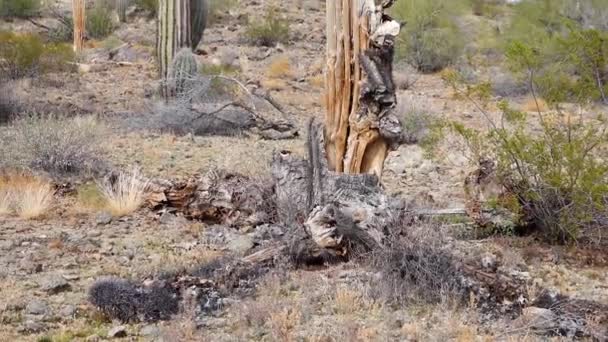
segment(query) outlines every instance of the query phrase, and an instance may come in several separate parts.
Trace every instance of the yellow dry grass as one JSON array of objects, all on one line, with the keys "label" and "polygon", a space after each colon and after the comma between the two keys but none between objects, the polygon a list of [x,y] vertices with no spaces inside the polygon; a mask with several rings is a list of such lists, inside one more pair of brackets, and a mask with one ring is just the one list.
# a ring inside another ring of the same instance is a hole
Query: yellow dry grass
[{"label": "yellow dry grass", "polygon": [[291,78],[295,76],[292,70],[290,61],[287,56],[278,56],[271,62],[268,68],[266,73],[267,77],[272,78]]},{"label": "yellow dry grass", "polygon": [[261,84],[265,89],[278,91],[285,90],[286,90],[288,85],[287,82],[281,79],[276,79],[273,78],[269,79],[265,79],[261,81]]},{"label": "yellow dry grass", "polygon": [[548,104],[542,99],[538,98],[535,101],[535,99],[531,97],[529,98],[528,98],[522,103],[521,108],[522,111],[531,112],[536,112],[540,110],[541,112],[545,112],[549,110]]},{"label": "yellow dry grass", "polygon": [[132,213],[139,209],[145,200],[146,192],[149,182],[143,178],[138,170],[134,169],[130,172],[121,172],[114,183],[104,182],[99,184],[100,190],[104,197],[107,204],[107,208],[113,216],[124,216]]},{"label": "yellow dry grass", "polygon": [[24,219],[33,219],[42,217],[47,213],[51,206],[54,190],[50,183],[25,172],[9,171],[11,172],[4,172],[0,177],[0,216],[5,216],[10,215],[13,211],[20,217]]}]

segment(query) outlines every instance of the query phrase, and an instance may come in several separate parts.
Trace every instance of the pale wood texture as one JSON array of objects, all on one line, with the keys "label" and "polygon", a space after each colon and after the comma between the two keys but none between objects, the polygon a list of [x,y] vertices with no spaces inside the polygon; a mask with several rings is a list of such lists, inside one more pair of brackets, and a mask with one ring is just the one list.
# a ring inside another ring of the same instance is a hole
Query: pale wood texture
[{"label": "pale wood texture", "polygon": [[[396,103],[392,83],[392,59],[394,38],[398,35],[400,26],[383,12],[392,5],[393,1],[385,1],[382,5],[376,6],[373,0],[339,0],[326,2],[327,36],[325,147],[330,170],[352,174],[361,173],[369,173],[380,176],[389,151],[396,146],[394,139],[386,136],[381,127],[381,120],[392,115],[392,109]],[[364,58],[372,69],[365,67]]]},{"label": "pale wood texture", "polygon": [[73,33],[74,40],[73,47],[75,52],[81,52],[83,48],[84,43],[85,31],[85,21],[86,17],[85,10],[85,0],[73,0],[73,20],[74,24]]}]

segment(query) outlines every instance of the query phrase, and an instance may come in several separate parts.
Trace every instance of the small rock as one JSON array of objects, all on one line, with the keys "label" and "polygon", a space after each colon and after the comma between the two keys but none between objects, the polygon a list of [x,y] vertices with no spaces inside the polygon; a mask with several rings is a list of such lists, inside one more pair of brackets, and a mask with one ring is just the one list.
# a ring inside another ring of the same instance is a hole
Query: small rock
[{"label": "small rock", "polygon": [[248,236],[237,236],[229,242],[227,248],[231,251],[237,254],[244,254],[253,248],[254,244],[252,238]]},{"label": "small rock", "polygon": [[111,223],[113,218],[111,214],[107,212],[102,212],[96,216],[96,224],[99,225],[107,225]]},{"label": "small rock", "polygon": [[46,326],[43,323],[31,320],[28,320],[24,323],[18,328],[18,332],[23,333],[38,333],[46,330]]},{"label": "small rock", "polygon": [[161,335],[161,329],[155,325],[147,325],[143,327],[142,327],[139,333],[140,336],[153,337],[153,338],[157,337]]},{"label": "small rock", "polygon": [[35,299],[27,304],[25,310],[26,314],[37,315],[45,315],[49,313],[49,306],[43,301]]},{"label": "small rock", "polygon": [[556,321],[557,317],[554,312],[548,309],[541,308],[535,307],[527,307],[529,308],[524,308],[522,314],[518,319],[516,323],[519,326],[523,326],[542,331],[549,331],[555,329],[557,326]]},{"label": "small rock", "polygon": [[62,317],[63,318],[72,318],[74,317],[76,313],[76,309],[75,306],[71,305],[65,305],[60,309],[59,313]]},{"label": "small rock", "polygon": [[119,326],[116,326],[109,330],[108,335],[109,338],[115,338],[126,337],[127,335],[126,327],[123,325]]},{"label": "small rock", "polygon": [[56,294],[70,289],[70,286],[66,279],[61,276],[57,275],[53,275],[43,279],[40,283],[40,288],[50,294]]}]

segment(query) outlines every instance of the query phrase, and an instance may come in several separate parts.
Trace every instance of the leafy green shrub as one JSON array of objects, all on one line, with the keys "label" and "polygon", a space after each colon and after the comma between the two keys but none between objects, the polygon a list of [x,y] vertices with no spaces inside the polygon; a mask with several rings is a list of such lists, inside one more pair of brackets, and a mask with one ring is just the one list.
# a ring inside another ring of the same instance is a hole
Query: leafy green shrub
[{"label": "leafy green shrub", "polygon": [[274,8],[270,8],[261,21],[254,22],[250,22],[247,28],[246,34],[251,44],[273,47],[278,43],[286,43],[289,39],[289,22],[280,16],[278,10]]},{"label": "leafy green shrub", "polygon": [[[577,15],[577,11],[570,2],[560,0],[552,1],[531,0],[519,4],[514,8],[515,13],[512,22],[503,39],[503,50],[509,61],[510,68],[520,74],[521,78],[528,79],[534,74],[534,86],[540,96],[557,101],[580,101],[582,96],[587,100],[608,102],[608,70],[604,67],[608,61],[608,32],[588,26],[586,22],[594,20]],[[597,5],[598,12],[602,11],[601,1],[589,0],[580,2],[589,6]]]},{"label": "leafy green shrub", "polygon": [[35,15],[39,12],[41,4],[40,0],[0,0],[0,18],[5,17],[11,17],[26,18]]},{"label": "leafy green shrub", "polygon": [[428,73],[438,71],[455,62],[462,53],[464,44],[459,30],[454,20],[454,16],[461,10],[461,2],[448,0],[431,1],[423,0],[405,0],[396,2],[392,12],[397,19],[406,22],[406,26],[402,31],[398,44],[398,57],[402,58],[422,72]]},{"label": "leafy green shrub", "polygon": [[88,11],[86,19],[86,28],[88,35],[92,38],[98,39],[102,39],[106,37],[112,33],[115,28],[115,24],[112,18],[112,12],[109,7],[102,4],[98,4],[89,11]]},{"label": "leafy green shrub", "polygon": [[17,34],[10,32],[0,32],[0,70],[4,76],[13,79],[28,76],[32,76],[38,73],[42,73],[54,71],[63,71],[71,68],[70,62],[74,59],[74,55],[70,46],[65,44],[48,43],[44,43],[39,36],[32,34]]},{"label": "leafy green shrub", "polygon": [[[602,157],[608,147],[608,122],[601,116],[587,119],[564,112],[555,103],[553,112],[543,113],[537,103],[537,111],[531,119],[528,113],[514,109],[505,101],[498,104],[502,116],[496,121],[484,109],[489,98],[490,84],[463,87],[455,73],[445,76],[448,81],[460,95],[476,104],[477,108],[481,110],[490,127],[487,133],[468,128],[459,123],[451,122],[446,124],[450,131],[462,139],[474,161],[495,160],[497,165],[497,175],[499,182],[506,190],[507,198],[515,198],[517,205],[497,202],[493,205],[501,205],[519,215],[521,222],[539,230],[548,240],[560,242],[576,241],[594,229],[600,227],[607,217],[605,207],[608,196],[608,162]],[[512,51],[511,58],[525,57]],[[532,89],[536,80],[532,76],[529,84]],[[534,132],[532,126],[538,126]]]}]

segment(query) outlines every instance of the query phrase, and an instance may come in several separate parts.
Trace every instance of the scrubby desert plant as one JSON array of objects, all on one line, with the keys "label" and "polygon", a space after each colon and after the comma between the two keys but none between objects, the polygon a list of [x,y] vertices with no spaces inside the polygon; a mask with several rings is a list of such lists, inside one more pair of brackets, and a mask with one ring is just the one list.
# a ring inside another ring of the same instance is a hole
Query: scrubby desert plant
[{"label": "scrubby desert plant", "polygon": [[209,23],[214,24],[219,23],[226,13],[237,6],[239,1],[237,0],[208,0],[209,4]]},{"label": "scrubby desert plant", "polygon": [[261,20],[254,21],[250,22],[247,28],[246,34],[250,43],[252,44],[272,47],[279,43],[286,43],[289,39],[289,22],[280,16],[279,11],[275,8],[270,8],[266,13]]},{"label": "scrubby desert plant", "polygon": [[423,143],[430,130],[435,124],[437,120],[435,114],[430,112],[427,106],[421,104],[419,99],[412,97],[406,97],[399,99],[397,111],[401,114],[401,121],[403,128],[403,142],[409,144]]},{"label": "scrubby desert plant", "polygon": [[99,187],[104,197],[109,210],[114,216],[124,216],[134,212],[141,207],[145,200],[146,193],[149,183],[140,173],[136,168],[131,171],[119,173],[116,177],[110,177],[99,183]]},{"label": "scrubby desert plant", "polygon": [[63,71],[69,69],[74,58],[74,54],[69,46],[65,44],[48,43],[44,43],[40,37],[34,34],[18,34],[11,32],[0,31],[0,77],[5,77],[13,79],[26,76],[31,76],[41,73],[56,71]]},{"label": "scrubby desert plant", "polygon": [[26,18],[35,15],[39,12],[41,5],[41,1],[37,0],[0,0],[0,18],[11,17]]},{"label": "scrubby desert plant", "polygon": [[[498,182],[505,188],[504,196],[491,200],[493,206],[500,206],[518,214],[521,222],[538,230],[548,240],[560,242],[576,241],[587,234],[593,228],[604,225],[606,218],[605,206],[608,195],[608,165],[603,155],[608,148],[607,138],[608,124],[602,115],[586,117],[562,110],[557,101],[562,97],[557,91],[555,98],[548,98],[552,111],[544,112],[540,109],[541,100],[536,97],[534,76],[530,77],[529,85],[537,106],[532,118],[527,112],[515,110],[505,100],[497,104],[502,116],[496,121],[484,108],[489,96],[490,85],[484,84],[462,88],[456,75],[449,75],[446,79],[460,95],[476,104],[490,126],[489,133],[477,131],[456,122],[447,123],[452,132],[462,138],[473,161],[496,160]],[[510,58],[530,57],[524,50],[513,50]]]},{"label": "scrubby desert plant", "polygon": [[45,171],[55,176],[68,175],[83,175],[97,172],[104,169],[105,164],[102,158],[102,139],[104,132],[104,126],[93,117],[60,118],[54,115],[36,115],[32,114],[20,117],[15,120],[1,132],[2,140],[0,151],[3,157],[0,161],[0,166]]},{"label": "scrubby desert plant", "polygon": [[157,15],[156,14],[158,9],[158,0],[135,0],[135,2],[136,6],[148,12],[152,18],[153,17]]},{"label": "scrubby desert plant", "polygon": [[115,28],[115,24],[112,18],[112,12],[108,6],[102,2],[95,5],[92,9],[87,11],[86,16],[86,26],[87,33],[90,38],[101,39],[105,38],[113,32]]},{"label": "scrubby desert plant", "polygon": [[462,40],[460,31],[454,21],[454,16],[459,13],[461,2],[445,0],[438,1],[416,0],[397,1],[392,10],[392,14],[398,19],[407,22],[407,28],[403,30],[398,42],[398,57],[402,58],[422,72],[436,72],[452,64],[458,59],[462,52],[464,44]]}]

